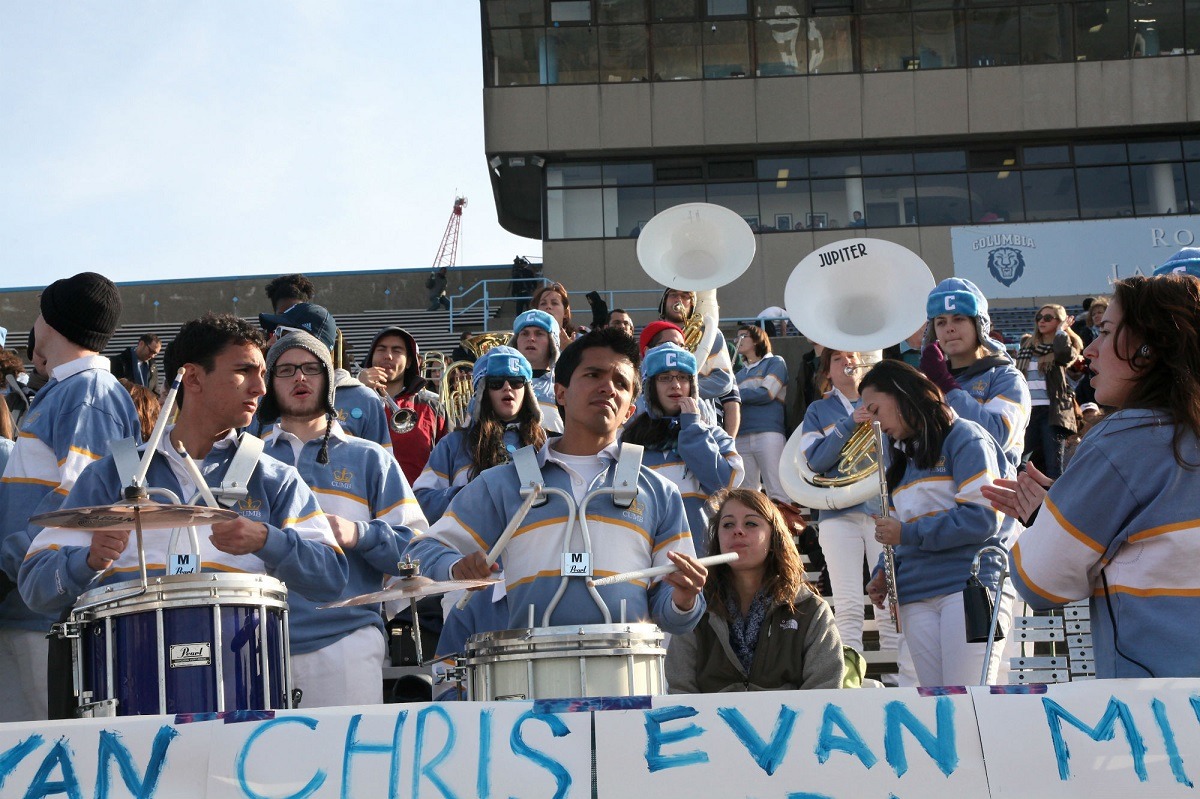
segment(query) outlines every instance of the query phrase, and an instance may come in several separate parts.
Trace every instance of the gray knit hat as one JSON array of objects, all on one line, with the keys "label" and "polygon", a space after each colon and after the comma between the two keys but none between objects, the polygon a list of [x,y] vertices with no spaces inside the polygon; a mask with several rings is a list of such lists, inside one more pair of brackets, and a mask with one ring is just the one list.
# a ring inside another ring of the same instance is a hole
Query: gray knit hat
[{"label": "gray knit hat", "polygon": [[273,384],[276,362],[283,353],[294,348],[301,348],[315,356],[324,366],[326,378],[326,391],[324,399],[324,408],[327,413],[334,414],[334,402],[335,384],[333,363],[329,349],[319,340],[313,336],[303,332],[291,332],[279,339],[268,351],[266,358],[267,379],[266,384],[266,393],[260,402],[257,414],[263,425],[274,423],[281,415]]}]

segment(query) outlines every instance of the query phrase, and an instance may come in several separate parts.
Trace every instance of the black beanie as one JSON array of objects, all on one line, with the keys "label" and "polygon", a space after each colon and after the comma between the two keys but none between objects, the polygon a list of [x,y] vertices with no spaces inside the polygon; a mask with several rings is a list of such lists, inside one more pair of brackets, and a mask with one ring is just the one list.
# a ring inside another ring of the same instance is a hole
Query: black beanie
[{"label": "black beanie", "polygon": [[122,304],[119,290],[111,280],[97,273],[86,272],[55,281],[41,293],[40,310],[43,321],[70,341],[86,349],[97,352],[103,350],[118,325]]}]

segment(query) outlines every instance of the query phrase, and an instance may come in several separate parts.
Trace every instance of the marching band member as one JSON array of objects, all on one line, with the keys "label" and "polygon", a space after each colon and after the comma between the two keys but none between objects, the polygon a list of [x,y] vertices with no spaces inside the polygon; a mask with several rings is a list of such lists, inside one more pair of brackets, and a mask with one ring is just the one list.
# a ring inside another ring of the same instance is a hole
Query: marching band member
[{"label": "marching band member", "polygon": [[747,364],[736,376],[741,403],[741,420],[737,436],[737,445],[746,463],[746,487],[757,488],[760,484],[773,499],[784,502],[790,501],[779,480],[779,465],[785,442],[785,407],[787,396],[788,368],[784,358],[772,354],[770,340],[763,330],[753,325],[745,325],[739,328],[735,347]]},{"label": "marching band member", "polygon": [[[634,416],[621,435],[621,442],[643,445],[646,451],[642,462],[677,486],[683,497],[689,528],[698,531],[707,530],[707,519],[704,508],[709,496],[721,489],[737,486],[742,482],[743,465],[732,438],[720,427],[703,423],[700,415],[695,356],[675,344],[667,343],[646,351],[641,368],[645,408]],[[698,557],[704,556],[705,537],[692,537]]]},{"label": "marching band member", "polygon": [[425,465],[434,446],[448,431],[445,415],[437,396],[426,388],[426,381],[422,378],[419,348],[413,336],[399,326],[389,326],[380,331],[373,339],[363,368],[358,375],[359,381],[370,388],[394,398],[400,408],[412,411],[415,416],[415,423],[411,430],[403,432],[390,431],[393,452],[410,485],[416,481]]},{"label": "marching band member", "polygon": [[450,432],[434,449],[426,466],[413,488],[427,519],[434,523],[441,518],[454,496],[469,482],[491,467],[510,461],[512,452],[524,446],[542,447],[547,437],[540,424],[540,409],[532,387],[532,372],[529,362],[521,353],[507,346],[492,347],[474,363],[472,379],[473,391],[472,421],[469,427]]},{"label": "marching band member", "polygon": [[[709,402],[717,413],[721,426],[732,436],[736,437],[740,427],[740,397],[737,384],[732,373],[721,367],[720,357],[727,352],[724,335],[718,329],[710,351],[698,369],[701,398]],[[683,328],[696,310],[696,292],[666,288],[659,305],[660,319]]]},{"label": "marching band member", "polygon": [[801,559],[787,525],[776,506],[762,492],[746,488],[726,491],[713,498],[717,504],[707,535],[712,553],[738,552],[736,562],[714,566],[704,590],[709,606],[699,624],[689,633],[670,637],[665,666],[670,693],[709,693],[735,691],[841,688],[843,679],[844,659],[841,639],[827,603],[807,584]]},{"label": "marching band member", "polygon": [[548,432],[561,433],[562,422],[555,399],[554,386],[554,368],[560,353],[560,330],[558,322],[552,315],[544,311],[533,309],[518,315],[514,321],[513,332],[508,345],[518,350],[528,361],[532,369],[532,386],[541,410],[541,427]]},{"label": "marching band member", "polygon": [[[166,350],[165,365],[168,375],[187,367],[177,399],[178,421],[166,431],[149,466],[147,485],[171,490],[180,498],[192,498],[198,490],[176,447],[183,444],[211,485],[219,486],[244,446],[253,451],[253,436],[234,432],[250,424],[265,389],[261,332],[229,314],[209,314],[185,324]],[[234,505],[239,517],[200,528],[200,560],[210,570],[269,574],[286,582],[290,591],[321,602],[337,599],[347,581],[347,562],[314,495],[294,468],[259,454],[246,487],[247,495]],[[138,569],[138,551],[130,544],[130,531],[84,531],[44,527],[35,537],[19,573],[18,588],[31,609],[52,615],[72,606],[81,594],[97,586],[126,579]],[[105,456],[78,476],[62,508],[107,506],[121,500],[132,475],[120,474],[114,455]],[[165,574],[167,554],[162,537],[152,536],[146,542],[147,573]]]},{"label": "marching band member", "polygon": [[950,278],[939,283],[929,295],[926,311],[931,322],[927,329],[919,368],[945,395],[946,402],[958,415],[982,425],[1004,449],[1007,460],[1015,467],[1020,462],[1030,411],[1030,398],[1028,385],[1001,344],[989,336],[991,324],[986,296],[971,281],[959,278]]},{"label": "marching band member", "polygon": [[[863,562],[874,566],[884,549],[875,537],[874,516],[880,512],[879,498],[874,497],[860,505],[839,509],[820,509],[819,541],[828,569],[836,621],[843,643],[863,653]],[[803,421],[800,445],[810,469],[827,477],[843,476],[837,467],[845,444],[860,423],[868,421],[869,413],[863,410],[859,392],[861,354],[825,348],[819,359],[818,376],[826,395],[808,407]],[[894,625],[886,614],[877,614],[881,648],[900,650],[900,641]]]},{"label": "marching band member", "polygon": [[[120,291],[109,279],[94,273],[82,273],[53,283],[41,293],[32,361],[44,364],[51,378],[35,397],[21,421],[18,439],[0,482],[0,507],[3,511],[3,526],[0,530],[3,572],[14,582],[37,528],[27,529],[29,516],[58,509],[83,470],[107,452],[109,440],[140,436],[140,422],[129,394],[110,373],[108,359],[100,355],[118,324],[121,311]],[[15,590],[0,601],[0,704],[0,722],[46,719],[47,715],[47,633],[57,614],[29,607]]]},{"label": "marching band member", "polygon": [[[392,443],[385,410],[378,394],[365,386],[343,369],[335,369],[334,402],[336,418],[345,433],[376,443],[391,452]],[[268,336],[268,344],[272,344],[280,337],[276,334],[295,330],[309,333],[320,341],[333,353],[337,340],[337,329],[335,319],[324,307],[306,302],[293,302],[289,300],[278,300],[276,304],[291,302],[283,311],[277,310],[275,314],[259,314],[260,324]]]},{"label": "marching band member", "polygon": [[1032,520],[1012,550],[1012,575],[1022,597],[1036,608],[1047,609],[1089,596],[1097,678],[1186,677],[1199,674],[1200,643],[1191,626],[1200,590],[1195,564],[1200,516],[1200,381],[1200,282],[1186,266],[1175,273],[1169,260],[1153,278],[1137,276],[1117,281],[1097,336],[1083,353],[1091,362],[1096,401],[1116,409],[1087,432],[1062,476],[1046,492],[1029,476],[1002,482],[987,495],[1010,514]]},{"label": "marching band member", "polygon": [[[922,687],[976,684],[982,671],[985,643],[966,644],[962,590],[970,574],[972,561],[979,549],[988,545],[1007,546],[1016,522],[1001,517],[981,494],[982,487],[1016,472],[997,441],[981,426],[957,415],[930,379],[898,360],[885,360],[872,367],[858,386],[865,415],[879,422],[892,443],[887,479],[895,515],[875,520],[876,541],[895,547],[897,593],[901,626]],[[1001,567],[996,557],[985,557],[978,578],[996,594]],[[867,587],[871,599],[881,610],[887,598],[884,573],[880,564]],[[1005,591],[1000,600],[999,625],[1006,634],[1011,623],[1012,595]],[[1003,647],[995,647],[988,670],[988,683],[995,681]]]},{"label": "marching band member", "polygon": [[[324,343],[303,332],[283,335],[268,351],[266,393],[259,404],[258,417],[276,423],[266,438],[266,454],[296,467],[305,483],[314,490],[336,540],[346,554],[350,578],[341,595],[343,599],[381,590],[387,575],[398,575],[397,565],[416,528],[424,529],[428,525],[393,455],[375,443],[346,434],[334,416],[334,369],[330,352]],[[315,603],[297,592],[289,597],[289,624],[294,684],[303,690],[303,707],[319,707],[383,703],[382,672],[388,642],[379,604],[318,610]]]},{"label": "marching band member", "polygon": [[[587,520],[592,539],[591,572],[597,577],[672,563],[679,570],[649,584],[629,582],[598,589],[613,618],[617,618],[624,598],[627,619],[653,619],[665,632],[680,633],[693,627],[705,607],[700,593],[708,570],[696,562],[679,489],[642,464],[636,478],[637,497],[629,507],[618,506],[611,495],[600,495],[588,504]],[[567,491],[577,504],[593,489],[611,486],[618,462],[617,432],[631,414],[639,386],[636,345],[623,333],[605,328],[584,335],[563,351],[556,368],[556,396],[564,411],[564,435],[550,440],[536,453],[536,465],[547,487]],[[522,502],[518,452],[513,463],[488,470],[457,493],[446,514],[424,535],[416,537],[408,552],[421,561],[423,572],[439,580],[485,578],[491,574],[481,550],[490,549]],[[538,615],[545,611],[559,587],[563,562],[563,498],[552,493],[544,504],[532,506],[502,555],[507,586],[510,629],[526,625],[531,604]],[[563,595],[553,622],[560,624],[596,623],[601,615],[582,578],[572,578]],[[581,533],[570,530],[572,553],[581,553]]]}]

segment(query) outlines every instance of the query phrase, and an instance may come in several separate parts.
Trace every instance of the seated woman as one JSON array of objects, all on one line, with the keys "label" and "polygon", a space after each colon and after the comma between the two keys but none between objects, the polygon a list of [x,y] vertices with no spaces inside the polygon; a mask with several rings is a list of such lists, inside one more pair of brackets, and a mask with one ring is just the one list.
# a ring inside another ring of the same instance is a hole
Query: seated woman
[{"label": "seated woman", "polygon": [[441,517],[457,492],[483,470],[510,460],[510,453],[525,446],[540,447],[547,437],[540,424],[541,412],[531,384],[532,372],[529,363],[521,353],[507,346],[496,346],[480,357],[474,365],[472,379],[474,396],[470,426],[453,431],[440,440],[432,452],[424,469],[413,485],[413,491],[428,521],[432,523]]},{"label": "seated woman", "polygon": [[1098,678],[1200,677],[1200,640],[1190,625],[1200,607],[1200,575],[1194,565],[1200,552],[1200,286],[1198,278],[1182,273],[1149,278],[1138,276],[1116,282],[1097,337],[1083,353],[1090,360],[1097,402],[1115,409],[1087,433],[1065,472],[1045,493],[1050,480],[1023,473],[1017,480],[1000,481],[986,492],[998,508],[1031,522],[1012,551],[1012,574],[1020,593],[1034,608],[1045,609],[1090,597],[1095,667]]},{"label": "seated woman", "polygon": [[642,463],[677,485],[683,497],[686,514],[698,557],[705,555],[707,523],[703,508],[709,496],[719,490],[740,485],[743,469],[742,460],[736,451],[733,439],[720,427],[702,421],[696,374],[696,359],[691,353],[674,344],[667,343],[646,352],[641,368],[646,403],[625,429],[621,437],[622,442],[642,445],[645,449]]},{"label": "seated woman", "polygon": [[672,636],[665,661],[669,693],[707,693],[731,691],[838,688],[842,685],[844,662],[842,646],[830,608],[807,583],[797,549],[779,511],[764,493],[747,489],[733,489],[714,497],[715,513],[709,528],[709,553],[738,552],[738,561],[711,567],[704,591],[709,606],[693,632]]},{"label": "seated woman", "polygon": [[[960,417],[949,407],[937,386],[915,369],[899,361],[885,360],[875,365],[863,378],[859,387],[862,404],[872,420],[877,420],[892,442],[887,480],[895,515],[875,520],[876,541],[895,547],[896,576],[900,623],[922,687],[979,683],[986,644],[966,644],[962,590],[970,574],[973,558],[986,545],[1008,546],[1015,532],[1015,521],[1002,519],[981,494],[981,488],[994,480],[1014,474],[1000,445],[982,426]],[[978,576],[995,595],[1001,569],[1001,558],[994,556],[983,559]],[[887,595],[881,560],[867,589],[872,601],[882,609]],[[1011,623],[1012,595],[1006,591],[1001,600],[999,625],[1006,633]],[[995,681],[1003,647],[993,647],[987,682]]]}]

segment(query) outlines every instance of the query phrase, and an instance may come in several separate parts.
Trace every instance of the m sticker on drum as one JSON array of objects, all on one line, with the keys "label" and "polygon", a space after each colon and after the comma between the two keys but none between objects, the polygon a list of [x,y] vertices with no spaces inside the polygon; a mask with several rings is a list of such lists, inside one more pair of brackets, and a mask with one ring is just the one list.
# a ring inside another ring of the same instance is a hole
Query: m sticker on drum
[{"label": "m sticker on drum", "polygon": [[590,553],[584,552],[565,552],[563,555],[562,575],[569,577],[591,577],[590,558]]},{"label": "m sticker on drum", "polygon": [[202,666],[211,666],[211,645],[207,643],[190,643],[188,644],[176,644],[170,645],[170,655],[169,664],[171,668],[178,668]]}]

